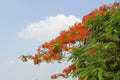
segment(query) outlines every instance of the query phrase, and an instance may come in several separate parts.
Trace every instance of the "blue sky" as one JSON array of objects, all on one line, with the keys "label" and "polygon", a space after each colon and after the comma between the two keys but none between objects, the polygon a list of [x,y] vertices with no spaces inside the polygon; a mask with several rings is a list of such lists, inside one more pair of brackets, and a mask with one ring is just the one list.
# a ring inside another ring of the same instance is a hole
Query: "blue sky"
[{"label": "blue sky", "polygon": [[[81,20],[82,16],[83,16],[98,7],[104,4],[109,4],[115,1],[116,0],[0,0],[0,49],[0,80],[50,80],[50,75],[56,73],[60,72],[63,68],[67,66],[68,63],[58,64],[59,63],[50,64],[46,64],[44,63],[39,66],[33,65],[31,62],[23,63],[17,58],[22,54],[33,54],[36,52],[36,48],[44,41],[48,41],[52,38],[53,38],[59,34],[59,30],[63,30],[68,28],[69,26],[73,25],[74,22],[79,21]],[[61,78],[57,80],[65,80]],[[68,80],[74,80],[72,79],[65,79]]]}]

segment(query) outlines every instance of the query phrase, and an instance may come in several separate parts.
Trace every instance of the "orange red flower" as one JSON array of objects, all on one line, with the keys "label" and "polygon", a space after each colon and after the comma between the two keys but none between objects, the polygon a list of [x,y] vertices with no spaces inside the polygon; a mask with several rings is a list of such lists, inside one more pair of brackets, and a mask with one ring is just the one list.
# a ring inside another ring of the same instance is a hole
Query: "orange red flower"
[{"label": "orange red flower", "polygon": [[61,76],[64,77],[66,75],[62,73],[57,73],[59,74],[55,74],[51,76],[51,79],[55,79]]},{"label": "orange red flower", "polygon": [[70,49],[65,45],[63,45],[62,48],[63,50],[68,51]]},{"label": "orange red flower", "polygon": [[60,54],[53,54],[52,58],[55,60],[61,59],[59,58],[61,57]]},{"label": "orange red flower", "polygon": [[34,63],[35,65],[39,63],[38,59],[34,59]]},{"label": "orange red flower", "polygon": [[41,57],[44,57],[42,58],[46,60],[50,59],[50,56],[46,54],[45,54]]},{"label": "orange red flower", "polygon": [[94,54],[96,50],[94,49],[90,49],[89,52],[90,54]]},{"label": "orange red flower", "polygon": [[72,64],[70,65],[64,69],[63,70],[62,72],[67,74],[68,73],[72,70],[74,70],[76,68],[74,64]]}]

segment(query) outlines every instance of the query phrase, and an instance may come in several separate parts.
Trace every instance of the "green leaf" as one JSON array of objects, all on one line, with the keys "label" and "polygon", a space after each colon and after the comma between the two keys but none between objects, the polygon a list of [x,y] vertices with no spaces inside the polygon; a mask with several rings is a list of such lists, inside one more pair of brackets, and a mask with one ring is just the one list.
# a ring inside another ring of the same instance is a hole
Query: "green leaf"
[{"label": "green leaf", "polygon": [[103,72],[101,68],[99,68],[98,71],[98,78],[99,80],[103,80],[102,76]]}]

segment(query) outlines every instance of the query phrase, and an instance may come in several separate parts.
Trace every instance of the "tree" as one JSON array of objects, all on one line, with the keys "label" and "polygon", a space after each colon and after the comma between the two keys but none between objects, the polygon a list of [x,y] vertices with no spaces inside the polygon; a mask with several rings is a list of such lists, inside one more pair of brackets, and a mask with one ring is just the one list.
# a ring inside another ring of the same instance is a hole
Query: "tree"
[{"label": "tree", "polygon": [[35,55],[21,55],[20,57],[23,62],[25,62],[28,60],[33,60],[35,65],[38,64],[39,64],[42,62],[47,62],[47,63],[55,61],[61,62],[64,60],[71,61],[72,63],[67,68],[63,69],[62,73],[55,74],[50,77],[53,79],[54,79],[60,76],[67,78],[70,76],[71,76],[74,78],[79,78],[79,80],[119,80],[120,78],[120,4],[119,2],[115,2],[112,4],[108,5],[104,5],[99,8],[94,10],[88,14],[84,16],[83,15],[82,22],[80,22],[76,23],[67,30],[61,31],[60,35],[58,36],[54,39],[48,42],[46,42],[39,46]]}]

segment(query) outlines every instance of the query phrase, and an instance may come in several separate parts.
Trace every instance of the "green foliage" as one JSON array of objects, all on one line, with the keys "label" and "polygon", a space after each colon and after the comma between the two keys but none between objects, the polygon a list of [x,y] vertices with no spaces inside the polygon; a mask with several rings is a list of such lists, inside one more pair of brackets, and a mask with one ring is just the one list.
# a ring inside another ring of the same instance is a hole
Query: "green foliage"
[{"label": "green foliage", "polygon": [[[77,72],[77,76],[84,78],[82,79],[85,80],[119,80],[120,78],[120,6],[118,5],[114,10],[106,9],[103,14],[97,13],[93,16],[86,19],[85,21],[85,25],[88,26],[89,30],[91,30],[91,33],[89,34],[89,38],[88,38],[83,46],[79,46],[75,49],[70,52],[71,54],[69,58],[71,61],[76,63]],[[95,51],[90,53],[91,48],[92,49],[96,50]]]}]

